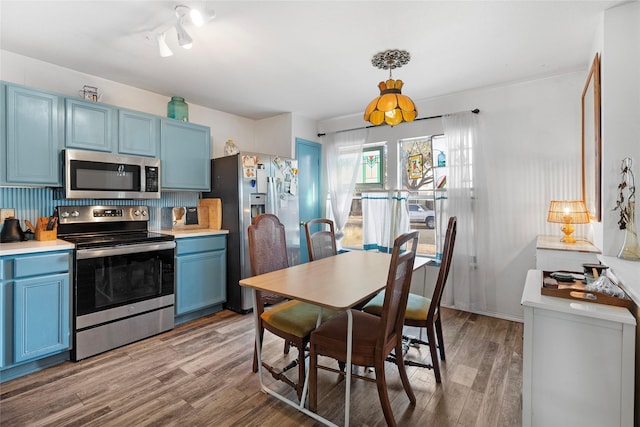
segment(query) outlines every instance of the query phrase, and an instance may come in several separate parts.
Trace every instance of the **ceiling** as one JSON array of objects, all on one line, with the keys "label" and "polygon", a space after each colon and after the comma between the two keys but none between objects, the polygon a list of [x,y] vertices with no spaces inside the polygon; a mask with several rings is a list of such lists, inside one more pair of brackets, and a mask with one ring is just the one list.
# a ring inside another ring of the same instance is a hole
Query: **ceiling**
[{"label": "ceiling", "polygon": [[602,11],[624,1],[295,1],[208,1],[205,6],[215,11],[217,17],[200,29],[188,23],[184,26],[193,39],[193,48],[188,51],[177,46],[176,32],[170,28],[166,40],[174,55],[166,58],[159,57],[155,34],[172,26],[175,21],[175,5],[203,6],[204,1],[103,1],[99,0],[67,1],[0,0],[0,48],[9,51],[168,96],[181,95],[189,102],[252,119],[261,119],[288,112],[319,120],[361,112],[371,99],[378,95],[377,83],[388,78],[388,72],[371,66],[372,55],[388,49],[401,49],[411,52],[411,62],[393,72],[393,77],[405,81],[403,93],[416,100],[487,86],[586,69],[591,60]]}]

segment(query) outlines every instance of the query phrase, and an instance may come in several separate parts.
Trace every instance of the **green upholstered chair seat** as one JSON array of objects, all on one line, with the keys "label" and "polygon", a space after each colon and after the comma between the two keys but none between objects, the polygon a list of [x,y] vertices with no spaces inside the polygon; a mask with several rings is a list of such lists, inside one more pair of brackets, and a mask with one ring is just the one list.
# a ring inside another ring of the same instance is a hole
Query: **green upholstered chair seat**
[{"label": "green upholstered chair seat", "polygon": [[[415,294],[410,293],[408,297],[407,306],[405,316],[405,320],[426,320],[430,304],[431,304],[431,299]],[[381,292],[364,306],[363,311],[375,315],[380,316],[382,312],[382,307],[384,300],[384,291]]]},{"label": "green upholstered chair seat", "polygon": [[[261,317],[263,322],[277,329],[301,338],[309,335],[311,331],[315,329],[320,307],[318,306],[299,301],[292,300],[281,303],[262,313]],[[322,321],[327,320],[336,313],[334,310],[327,309],[323,309]]]}]

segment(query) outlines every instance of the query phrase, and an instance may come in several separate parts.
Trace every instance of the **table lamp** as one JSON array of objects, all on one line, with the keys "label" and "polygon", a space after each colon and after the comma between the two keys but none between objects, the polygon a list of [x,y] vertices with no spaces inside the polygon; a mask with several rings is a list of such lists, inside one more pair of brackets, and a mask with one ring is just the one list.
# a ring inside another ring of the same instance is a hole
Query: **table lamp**
[{"label": "table lamp", "polygon": [[562,223],[563,225],[561,229],[565,235],[560,242],[573,244],[577,241],[571,235],[575,229],[572,224],[580,224],[589,223],[589,214],[586,208],[584,201],[580,200],[552,200],[549,208],[547,222]]}]

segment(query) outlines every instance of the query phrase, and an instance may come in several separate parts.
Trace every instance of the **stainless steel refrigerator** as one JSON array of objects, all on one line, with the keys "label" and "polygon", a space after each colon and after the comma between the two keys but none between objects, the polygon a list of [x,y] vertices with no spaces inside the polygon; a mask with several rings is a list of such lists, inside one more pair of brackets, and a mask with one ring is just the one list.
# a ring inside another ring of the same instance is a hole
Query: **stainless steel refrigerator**
[{"label": "stainless steel refrigerator", "polygon": [[227,250],[227,300],[225,307],[237,312],[246,313],[252,309],[252,301],[251,290],[241,287],[238,283],[240,279],[249,277],[251,273],[247,229],[254,217],[262,213],[274,213],[285,226],[289,265],[300,264],[300,230],[298,208],[298,179],[297,160],[290,159],[262,153],[240,152],[239,154],[211,159],[211,191],[203,194],[203,198],[220,198],[222,203],[222,228],[229,231]]}]

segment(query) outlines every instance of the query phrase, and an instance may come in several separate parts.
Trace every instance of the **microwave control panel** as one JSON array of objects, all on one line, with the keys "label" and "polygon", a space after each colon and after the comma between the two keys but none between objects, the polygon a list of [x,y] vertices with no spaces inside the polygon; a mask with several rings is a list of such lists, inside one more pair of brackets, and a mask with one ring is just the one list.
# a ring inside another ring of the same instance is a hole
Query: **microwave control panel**
[{"label": "microwave control panel", "polygon": [[145,166],[145,192],[159,192],[159,169],[154,166]]}]

